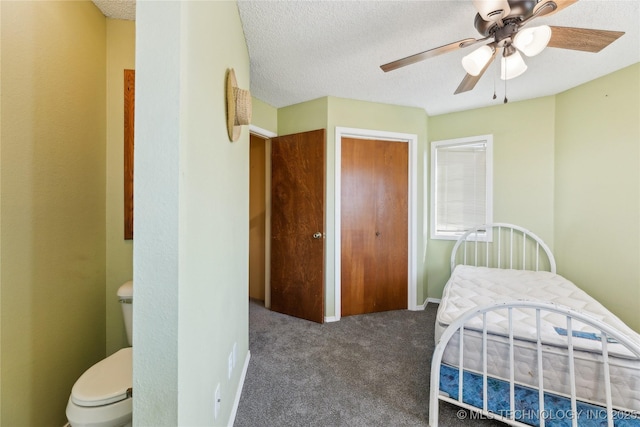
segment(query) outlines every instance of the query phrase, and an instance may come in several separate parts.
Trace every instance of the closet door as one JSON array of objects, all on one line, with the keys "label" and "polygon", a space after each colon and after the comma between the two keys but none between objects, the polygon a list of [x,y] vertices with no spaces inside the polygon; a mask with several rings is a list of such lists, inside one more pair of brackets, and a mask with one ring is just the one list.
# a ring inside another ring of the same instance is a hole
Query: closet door
[{"label": "closet door", "polygon": [[408,266],[408,147],[407,142],[342,138],[341,199],[341,316],[407,308]]},{"label": "closet door", "polygon": [[373,204],[376,185],[375,166],[375,157],[371,151],[374,141],[342,138],[341,195],[341,316],[347,316],[375,311],[376,262],[375,258],[376,246],[376,213]]}]

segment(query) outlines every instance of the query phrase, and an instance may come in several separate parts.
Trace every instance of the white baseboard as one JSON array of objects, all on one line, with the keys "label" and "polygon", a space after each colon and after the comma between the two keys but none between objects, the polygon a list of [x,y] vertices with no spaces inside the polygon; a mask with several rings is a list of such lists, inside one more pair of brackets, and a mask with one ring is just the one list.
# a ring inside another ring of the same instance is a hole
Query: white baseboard
[{"label": "white baseboard", "polygon": [[235,398],[230,416],[229,421],[227,425],[232,427],[234,423],[238,408],[243,388],[244,382],[245,381],[251,355],[249,350],[247,353],[244,364],[239,383]]},{"label": "white baseboard", "polygon": [[412,311],[423,311],[427,308],[426,307],[428,301],[426,299],[423,304],[417,305],[413,308],[409,309]]},{"label": "white baseboard", "polygon": [[427,303],[431,303],[440,304],[441,300],[442,299],[432,298],[427,298],[426,302],[425,303],[425,307]]},{"label": "white baseboard", "polygon": [[338,319],[337,316],[325,316],[324,320],[326,323],[339,321],[339,317]]}]

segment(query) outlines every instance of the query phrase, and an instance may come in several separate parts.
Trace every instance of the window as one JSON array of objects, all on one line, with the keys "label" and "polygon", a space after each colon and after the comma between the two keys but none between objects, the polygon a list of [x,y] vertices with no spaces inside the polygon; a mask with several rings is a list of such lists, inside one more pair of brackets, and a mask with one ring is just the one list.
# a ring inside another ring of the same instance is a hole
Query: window
[{"label": "window", "polygon": [[456,239],[467,230],[475,226],[492,222],[492,135],[481,136],[432,142],[431,147],[431,238],[438,239]]}]

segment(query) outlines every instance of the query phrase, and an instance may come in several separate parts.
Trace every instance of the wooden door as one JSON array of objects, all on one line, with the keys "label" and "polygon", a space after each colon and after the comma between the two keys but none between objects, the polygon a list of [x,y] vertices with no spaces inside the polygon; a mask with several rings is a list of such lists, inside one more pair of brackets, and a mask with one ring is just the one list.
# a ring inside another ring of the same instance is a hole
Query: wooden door
[{"label": "wooden door", "polygon": [[265,301],[265,248],[266,222],[265,183],[265,150],[266,140],[251,133],[250,138],[250,169],[249,228],[249,297],[261,301]]},{"label": "wooden door", "polygon": [[324,209],[325,155],[325,130],[319,130],[278,137],[271,140],[272,159],[271,208],[271,310],[320,323],[324,322]]},{"label": "wooden door", "polygon": [[342,316],[407,308],[408,270],[408,146],[407,142],[342,138],[341,199],[341,312]]}]

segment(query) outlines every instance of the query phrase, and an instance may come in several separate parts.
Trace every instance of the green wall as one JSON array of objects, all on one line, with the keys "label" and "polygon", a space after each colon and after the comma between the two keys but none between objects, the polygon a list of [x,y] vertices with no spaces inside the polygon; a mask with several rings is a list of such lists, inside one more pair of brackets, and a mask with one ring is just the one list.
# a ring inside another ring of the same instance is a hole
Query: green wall
[{"label": "green wall", "polygon": [[7,2],[1,4],[1,60],[0,209],[0,247],[2,262],[0,267],[1,319],[0,349],[1,425],[6,426],[61,426],[66,422],[65,409],[72,385],[83,371],[105,356],[105,292],[106,62],[106,21],[100,11],[89,1]]},{"label": "green wall", "polygon": [[636,330],[640,332],[640,317],[637,312],[640,301],[640,63],[557,95],[557,125],[555,131],[555,176],[555,241],[559,272],[572,280]]},{"label": "green wall", "polygon": [[[133,388],[137,390],[134,402],[134,424],[143,426],[208,425],[228,426],[232,423],[233,409],[240,395],[242,373],[248,363],[249,129],[245,126],[238,141],[230,142],[227,134],[225,78],[228,69],[234,68],[239,87],[249,89],[249,58],[236,1],[219,2],[138,2],[136,22],[136,146],[134,172],[135,215],[134,278],[136,296],[134,303]],[[236,363],[230,378],[227,374],[227,361],[235,345]],[[220,413],[214,417],[215,391],[218,386],[220,391]]]},{"label": "green wall", "polygon": [[328,120],[328,98],[320,98],[315,100],[289,106],[278,109],[278,126],[277,131],[278,135],[285,135],[313,130],[326,128]]},{"label": "green wall", "polygon": [[[494,184],[493,188],[494,210],[494,222],[507,222],[517,224],[529,229],[542,238],[553,250],[554,244],[554,153],[555,97],[545,97],[527,101],[502,104],[496,106],[431,117],[428,119],[429,141],[434,141],[488,134],[493,134],[494,146]],[[429,239],[427,262],[429,297],[440,298],[444,286],[450,275],[450,253],[455,241]]]},{"label": "green wall", "polygon": [[105,291],[106,307],[106,350],[107,356],[128,345],[121,308],[116,295],[119,286],[133,277],[133,240],[124,240],[124,104],[123,69],[135,69],[135,21],[106,19],[107,61],[107,104],[106,189],[106,287]]},{"label": "green wall", "polygon": [[[594,297],[636,330],[640,330],[640,316],[636,313],[640,298],[640,148],[640,65],[635,65],[554,96],[433,117],[428,120],[430,141],[490,133],[494,134],[494,221],[511,222],[525,226],[543,238],[553,250],[558,264],[558,271]],[[430,239],[427,266],[429,297],[439,298],[449,275],[449,254],[454,242]]]},{"label": "green wall", "polygon": [[278,121],[278,109],[252,96],[252,117],[251,124],[268,131],[275,133],[277,132]]}]

